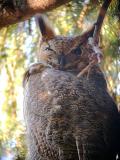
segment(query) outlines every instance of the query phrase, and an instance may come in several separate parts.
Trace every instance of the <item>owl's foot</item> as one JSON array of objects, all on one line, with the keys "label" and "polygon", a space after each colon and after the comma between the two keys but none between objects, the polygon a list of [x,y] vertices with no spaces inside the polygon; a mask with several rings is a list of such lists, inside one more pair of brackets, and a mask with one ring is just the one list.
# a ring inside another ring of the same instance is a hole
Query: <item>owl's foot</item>
[{"label": "owl's foot", "polygon": [[46,68],[51,68],[51,66],[43,63],[37,62],[39,63],[35,63],[30,66],[27,70],[24,75],[23,82],[23,88],[29,79],[30,75],[36,74],[41,72]]}]

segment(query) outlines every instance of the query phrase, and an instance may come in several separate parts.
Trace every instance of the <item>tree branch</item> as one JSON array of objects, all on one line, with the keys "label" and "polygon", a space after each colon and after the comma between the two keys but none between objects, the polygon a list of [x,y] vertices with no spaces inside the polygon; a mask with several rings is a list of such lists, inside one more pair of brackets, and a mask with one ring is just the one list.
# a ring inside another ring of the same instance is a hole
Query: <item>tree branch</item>
[{"label": "tree branch", "polygon": [[0,28],[22,21],[23,21],[30,18],[32,16],[37,13],[42,13],[55,8],[72,0],[2,0],[2,1],[0,0]]},{"label": "tree branch", "polygon": [[103,22],[104,19],[108,8],[112,0],[105,0],[101,8],[100,7],[100,11],[96,22],[96,26],[94,34],[94,40],[97,44],[99,40],[99,36]]}]

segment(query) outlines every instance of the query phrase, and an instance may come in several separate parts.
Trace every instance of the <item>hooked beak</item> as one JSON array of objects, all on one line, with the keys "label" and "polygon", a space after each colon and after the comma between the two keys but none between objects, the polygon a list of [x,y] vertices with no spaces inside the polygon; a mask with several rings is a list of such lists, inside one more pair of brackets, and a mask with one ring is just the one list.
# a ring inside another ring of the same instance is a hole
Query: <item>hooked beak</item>
[{"label": "hooked beak", "polygon": [[60,70],[64,70],[64,66],[66,65],[66,56],[63,54],[65,53],[61,53],[58,57],[59,68]]}]

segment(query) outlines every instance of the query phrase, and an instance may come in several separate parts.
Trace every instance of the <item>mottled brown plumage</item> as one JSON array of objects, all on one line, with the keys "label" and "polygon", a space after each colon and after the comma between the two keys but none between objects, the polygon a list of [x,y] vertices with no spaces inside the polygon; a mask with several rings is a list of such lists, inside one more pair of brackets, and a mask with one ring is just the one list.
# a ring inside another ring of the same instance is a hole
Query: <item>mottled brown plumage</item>
[{"label": "mottled brown plumage", "polygon": [[[40,62],[36,65],[30,67],[26,74],[24,85],[24,111],[27,129],[28,145],[28,159],[31,160],[115,160],[119,149],[119,120],[118,111],[116,105],[108,92],[105,78],[97,62],[96,54],[91,44],[87,41],[93,30],[94,27],[89,31],[80,36],[68,38],[68,37],[53,36],[53,37],[49,36],[45,39],[43,38],[40,43],[40,51],[38,55]],[[80,72],[88,66],[92,61],[92,65],[84,73],[78,76]],[[90,60],[92,56],[94,60]],[[47,34],[47,29],[46,32],[42,32]],[[46,29],[45,25],[43,28]]]}]

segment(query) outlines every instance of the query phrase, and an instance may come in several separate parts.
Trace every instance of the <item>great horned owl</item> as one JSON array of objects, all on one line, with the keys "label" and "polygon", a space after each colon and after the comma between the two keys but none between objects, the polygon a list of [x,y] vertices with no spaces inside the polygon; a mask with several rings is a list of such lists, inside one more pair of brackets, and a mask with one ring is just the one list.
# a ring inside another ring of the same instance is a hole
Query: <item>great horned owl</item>
[{"label": "great horned owl", "polygon": [[98,64],[94,60],[90,69],[80,76],[77,76],[88,66],[89,66],[91,54],[94,52],[94,48],[88,43],[88,39],[92,34],[94,27],[80,36],[72,37],[55,36],[52,30],[45,23],[43,17],[38,17],[38,21],[42,36],[40,43],[40,51],[38,57],[40,62],[31,66],[25,75],[24,94],[24,111],[27,129],[28,147],[28,159],[31,160],[115,160],[119,149],[119,127],[118,123],[119,123],[118,111],[116,105],[108,92],[105,78]]}]

